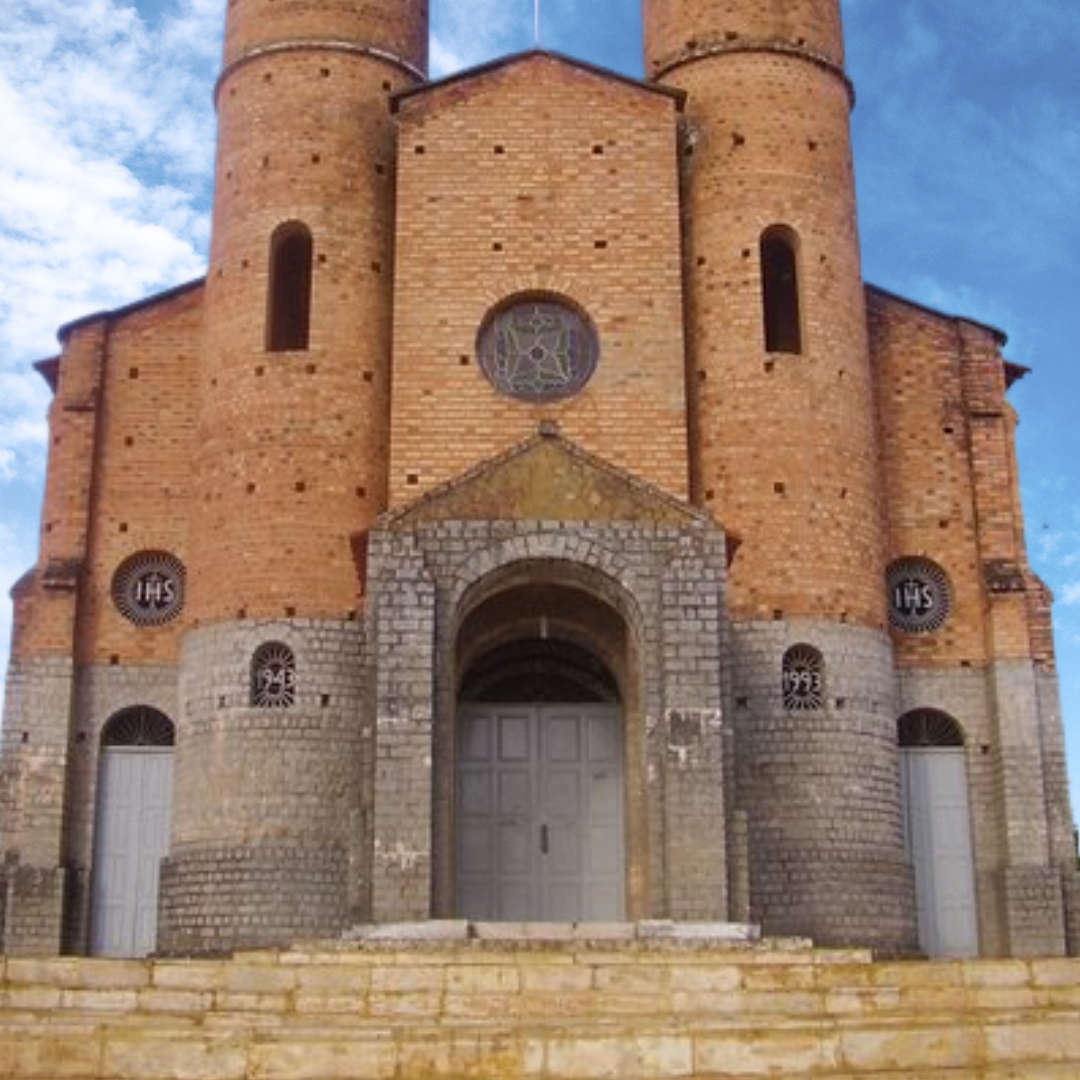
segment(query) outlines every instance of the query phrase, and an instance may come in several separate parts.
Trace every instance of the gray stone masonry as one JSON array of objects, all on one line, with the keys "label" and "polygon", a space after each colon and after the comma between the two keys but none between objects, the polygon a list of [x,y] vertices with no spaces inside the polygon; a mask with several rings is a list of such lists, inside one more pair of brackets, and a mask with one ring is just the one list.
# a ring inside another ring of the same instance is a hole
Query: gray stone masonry
[{"label": "gray stone masonry", "polygon": [[982,955],[1076,954],[1076,945],[1065,942],[1066,933],[1075,941],[1077,918],[1074,906],[1078,893],[1056,675],[1036,671],[1029,660],[1002,662],[990,669],[908,670],[900,673],[900,715],[923,707],[945,712],[960,725],[965,738]]},{"label": "gray stone masonry", "polygon": [[375,782],[374,916],[381,920],[422,918],[432,912],[452,914],[452,831],[445,826],[453,815],[452,729],[457,690],[456,633],[476,596],[497,592],[501,583],[524,579],[577,589],[624,622],[628,654],[623,656],[627,766],[629,908],[641,916],[724,919],[728,916],[721,692],[722,599],[725,551],[721,532],[701,522],[682,529],[638,522],[446,521],[417,525],[393,521],[371,533],[369,551],[369,619],[373,681],[378,698]]},{"label": "gray stone masonry", "polygon": [[373,913],[377,921],[421,919],[431,914],[432,814],[432,742],[435,713],[434,693],[435,591],[421,552],[410,535],[392,534],[369,550],[368,622],[376,705],[375,730]]},{"label": "gray stone masonry", "polygon": [[[364,784],[365,749],[362,627],[353,621],[245,620],[188,632],[182,649],[172,850],[162,874],[160,947],[164,952],[197,953],[281,943],[301,937],[336,932],[367,914],[365,854],[371,789]],[[251,700],[251,659],[258,646],[277,641],[292,649],[296,663],[296,702],[290,707],[257,707]]]},{"label": "gray stone masonry", "polygon": [[[892,951],[915,951],[917,944],[914,874],[905,846],[896,727],[896,694],[890,642],[885,634],[826,621],[778,621],[735,624],[731,627],[732,715],[734,719],[738,809],[746,813],[750,856],[750,919],[771,935],[806,934],[822,945],[859,943]],[[797,643],[813,646],[824,658],[824,704],[816,711],[788,712],[783,705],[782,660],[786,650]]]},{"label": "gray stone masonry", "polygon": [[4,947],[7,954],[60,952],[62,942],[65,877],[63,868],[66,777],[68,765],[74,670],[70,658],[47,658],[12,665],[8,672],[0,769],[0,841],[6,881]]}]

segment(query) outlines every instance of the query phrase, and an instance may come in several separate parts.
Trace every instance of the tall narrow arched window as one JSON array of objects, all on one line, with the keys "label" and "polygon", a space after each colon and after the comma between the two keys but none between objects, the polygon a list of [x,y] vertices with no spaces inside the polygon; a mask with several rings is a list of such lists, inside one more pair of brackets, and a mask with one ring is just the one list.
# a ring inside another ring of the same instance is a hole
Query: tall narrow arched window
[{"label": "tall narrow arched window", "polygon": [[269,283],[266,340],[267,350],[273,352],[306,350],[309,346],[312,287],[313,241],[311,231],[300,222],[293,221],[282,224],[273,232],[270,245]]},{"label": "tall narrow arched window", "polygon": [[760,246],[765,346],[767,352],[799,354],[803,352],[797,250],[797,238],[791,230],[782,226],[773,226],[762,234]]}]

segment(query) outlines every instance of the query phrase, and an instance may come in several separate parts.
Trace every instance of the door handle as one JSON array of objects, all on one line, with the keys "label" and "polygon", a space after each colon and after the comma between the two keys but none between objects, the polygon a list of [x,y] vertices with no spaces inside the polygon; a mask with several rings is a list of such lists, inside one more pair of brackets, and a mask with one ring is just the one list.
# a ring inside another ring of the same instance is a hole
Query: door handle
[{"label": "door handle", "polygon": [[542,854],[549,854],[549,830],[547,824],[540,825],[540,849]]}]

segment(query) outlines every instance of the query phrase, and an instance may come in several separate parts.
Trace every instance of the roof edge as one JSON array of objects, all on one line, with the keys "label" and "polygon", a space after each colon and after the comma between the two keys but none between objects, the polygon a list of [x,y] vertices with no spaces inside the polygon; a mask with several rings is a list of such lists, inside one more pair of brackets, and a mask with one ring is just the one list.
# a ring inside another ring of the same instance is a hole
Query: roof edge
[{"label": "roof edge", "polygon": [[1004,347],[1008,342],[1008,335],[1000,329],[988,323],[966,316],[949,313],[864,281],[864,288],[883,297],[900,303],[933,316],[955,322],[965,322],[981,328],[994,336],[999,346]]},{"label": "roof edge", "polygon": [[34,362],[32,366],[45,380],[54,395],[57,391],[59,384],[59,373],[61,357],[57,355]]},{"label": "roof edge", "polygon": [[643,78],[639,79],[556,51],[540,48],[532,48],[504,56],[451,74],[440,79],[398,91],[390,96],[391,111],[396,113],[402,103],[415,97],[537,57],[545,57],[610,80],[671,99],[681,112],[688,94],[680,89],[650,82]]},{"label": "roof edge", "polygon": [[206,275],[118,308],[101,310],[71,321],[61,325],[56,334],[62,345],[72,333],[85,326],[104,319],[116,319],[132,314],[161,302],[170,300],[204,285],[206,280]]}]

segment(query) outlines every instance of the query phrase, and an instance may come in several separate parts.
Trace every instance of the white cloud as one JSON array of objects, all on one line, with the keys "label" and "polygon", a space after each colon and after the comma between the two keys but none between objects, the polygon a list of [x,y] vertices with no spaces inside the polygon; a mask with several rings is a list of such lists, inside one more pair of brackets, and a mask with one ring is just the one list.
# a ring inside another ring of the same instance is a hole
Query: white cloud
[{"label": "white cloud", "polygon": [[215,127],[209,86],[220,49],[221,0],[165,0],[152,23],[124,0],[9,0],[0,34],[0,114],[5,118],[0,172],[0,483],[33,476],[42,470],[48,390],[28,362],[56,352],[56,328],[73,318],[128,303],[203,273]]},{"label": "white cloud", "polygon": [[[0,596],[7,611],[11,611],[8,596],[12,587],[34,562],[33,546],[37,536],[10,527],[0,521]],[[0,619],[0,702],[2,702],[7,660],[10,649],[11,620],[6,616]],[[0,448],[0,476],[5,468],[6,452]]]},{"label": "white cloud", "polygon": [[1080,604],[1080,582],[1075,582],[1066,584],[1058,597],[1058,602],[1064,605],[1071,605]]},{"label": "white cloud", "polygon": [[452,74],[467,67],[466,62],[462,55],[456,51],[453,45],[445,42],[437,35],[433,35],[429,44],[429,66],[431,73],[434,77],[440,77]]},{"label": "white cloud", "polygon": [[430,50],[430,70],[433,77],[437,78],[486,61],[493,57],[530,48],[533,42],[533,5],[527,0],[471,0],[467,3],[456,1],[435,3],[432,8],[432,38]]}]

